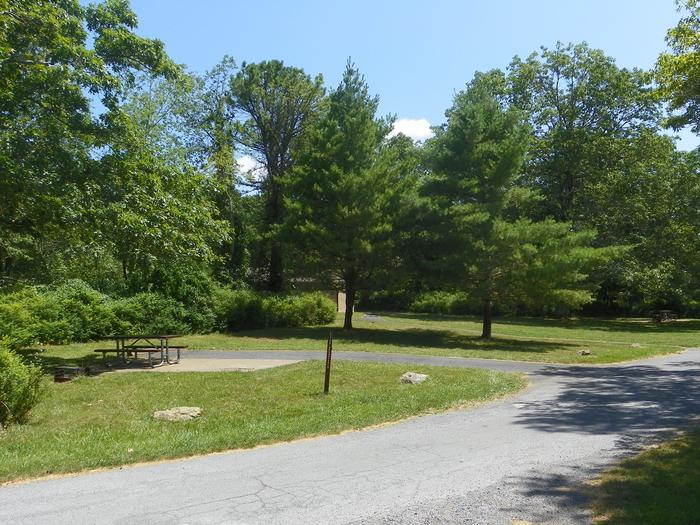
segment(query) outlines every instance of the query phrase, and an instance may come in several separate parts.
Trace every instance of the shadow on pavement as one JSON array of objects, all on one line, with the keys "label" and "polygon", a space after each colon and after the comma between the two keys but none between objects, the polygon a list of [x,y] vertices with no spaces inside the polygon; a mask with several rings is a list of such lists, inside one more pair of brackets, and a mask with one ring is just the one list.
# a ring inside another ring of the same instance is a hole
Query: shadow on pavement
[{"label": "shadow on pavement", "polygon": [[700,363],[686,361],[661,368],[645,365],[603,368],[581,367],[561,368],[547,367],[538,374],[543,377],[560,379],[563,387],[553,399],[526,404],[516,419],[517,424],[542,431],[559,432],[576,432],[590,434],[620,434],[625,441],[642,440],[664,431],[688,427],[700,414]]},{"label": "shadow on pavement", "polygon": [[[576,468],[566,474],[560,473],[534,476],[525,478],[519,477],[509,479],[506,486],[507,491],[518,495],[515,499],[516,505],[510,506],[504,506],[500,509],[514,516],[524,516],[528,522],[540,524],[581,523],[590,523],[591,517],[588,507],[592,493],[589,486],[583,485],[582,480],[593,477],[597,472],[591,468]],[[528,502],[536,502],[536,505],[529,505]]]}]

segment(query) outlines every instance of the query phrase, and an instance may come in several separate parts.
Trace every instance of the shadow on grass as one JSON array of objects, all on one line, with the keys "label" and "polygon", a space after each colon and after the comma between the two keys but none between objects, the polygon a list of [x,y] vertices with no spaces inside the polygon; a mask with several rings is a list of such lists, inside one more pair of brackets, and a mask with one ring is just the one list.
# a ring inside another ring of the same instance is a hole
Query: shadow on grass
[{"label": "shadow on grass", "polygon": [[700,330],[700,320],[692,320],[672,322],[658,323],[641,319],[602,319],[584,318],[567,320],[526,318],[498,318],[495,323],[506,325],[514,325],[538,327],[552,327],[575,330],[588,330],[608,332],[612,331],[617,332],[635,334],[694,333]]},{"label": "shadow on grass", "polygon": [[[641,333],[649,334],[680,333],[695,333],[700,331],[700,320],[696,319],[673,322],[657,323],[645,319],[593,318],[559,319],[527,317],[513,317],[500,316],[494,319],[495,325],[505,325],[578,330],[610,331],[634,334]],[[481,323],[481,317],[466,315],[462,316],[454,315],[421,314],[413,313],[396,313],[392,312],[380,315],[401,319],[410,319],[422,321],[441,322],[453,322],[464,321]]]},{"label": "shadow on grass", "polygon": [[[577,348],[578,345],[572,343],[530,340],[521,340],[502,338],[495,338],[489,341],[483,340],[476,336],[472,336],[447,330],[415,329],[392,330],[379,328],[356,328],[351,331],[334,329],[334,339],[339,343],[364,344],[373,344],[383,346],[451,349],[464,350],[501,351],[531,353],[545,353],[556,350]],[[309,339],[318,341],[320,345],[327,340],[329,327],[310,327],[294,329],[266,329],[238,332],[232,335],[241,338],[265,339],[278,341],[293,339]]]},{"label": "shadow on grass", "polygon": [[108,364],[114,367],[116,360],[110,360],[104,361],[101,356],[92,353],[88,355],[63,357],[55,354],[47,354],[39,349],[25,349],[17,352],[23,357],[29,361],[39,364],[47,373],[53,373],[58,367],[90,367],[96,369]]},{"label": "shadow on grass", "polygon": [[[700,513],[700,429],[695,429],[687,434],[625,460],[600,474],[605,464],[589,467],[573,467],[565,472],[509,479],[509,485],[529,501],[533,499],[546,501],[550,509],[529,509],[528,518],[536,522],[551,522],[551,509],[555,509],[557,522],[586,523],[597,517],[604,523],[619,525],[665,525],[669,524],[688,525],[697,524]],[[600,478],[592,484],[585,481]],[[519,509],[511,509],[516,513]]]},{"label": "shadow on grass", "polygon": [[646,523],[651,524],[696,524],[700,518],[700,430],[695,430],[682,437],[623,462],[603,475],[594,500],[594,507],[598,514],[608,516],[609,523],[630,524]]}]

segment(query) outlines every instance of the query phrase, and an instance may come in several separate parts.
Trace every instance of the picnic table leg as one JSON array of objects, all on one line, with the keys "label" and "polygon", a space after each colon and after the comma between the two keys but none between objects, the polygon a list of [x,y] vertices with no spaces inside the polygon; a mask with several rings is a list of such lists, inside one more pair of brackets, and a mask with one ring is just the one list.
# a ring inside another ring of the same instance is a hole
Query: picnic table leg
[{"label": "picnic table leg", "polygon": [[166,352],[168,364],[175,364],[179,362],[180,358],[180,350],[181,349],[177,348],[177,360],[170,360],[169,353],[170,350],[169,345],[169,341],[166,340]]},{"label": "picnic table leg", "polygon": [[116,353],[117,359],[122,359],[122,361],[126,362],[125,354],[123,350],[123,345],[124,341],[119,339],[116,339],[117,351]]},{"label": "picnic table leg", "polygon": [[165,352],[164,345],[164,341],[161,337],[160,342],[160,352],[161,360],[158,366],[161,366],[165,364],[167,360],[167,355]]}]

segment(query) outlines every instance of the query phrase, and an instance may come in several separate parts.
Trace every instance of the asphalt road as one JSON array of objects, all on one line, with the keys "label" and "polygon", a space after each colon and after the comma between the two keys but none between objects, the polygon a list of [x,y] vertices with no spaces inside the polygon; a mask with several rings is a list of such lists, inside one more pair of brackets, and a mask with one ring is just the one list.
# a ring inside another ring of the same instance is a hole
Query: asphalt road
[{"label": "asphalt road", "polygon": [[[680,354],[623,365],[600,367],[569,367],[467,359],[339,353],[335,357],[463,366],[477,366],[529,373],[532,386],[521,395],[468,410],[421,417],[393,425],[328,437],[242,451],[0,487],[0,523],[16,524],[89,523],[149,524],[254,523],[306,524],[343,523],[453,523],[510,525],[518,521],[559,524],[590,522],[581,483],[607,465],[676,429],[691,425],[700,414],[700,350],[690,350]],[[270,352],[250,352],[249,357],[270,358]],[[295,351],[279,357],[303,356]],[[236,351],[236,359],[247,355]]]}]

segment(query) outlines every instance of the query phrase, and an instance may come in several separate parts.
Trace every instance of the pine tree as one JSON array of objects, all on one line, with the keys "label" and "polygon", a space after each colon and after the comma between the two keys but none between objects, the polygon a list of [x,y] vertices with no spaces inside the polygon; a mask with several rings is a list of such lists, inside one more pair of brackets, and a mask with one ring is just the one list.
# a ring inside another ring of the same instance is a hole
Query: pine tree
[{"label": "pine tree", "polygon": [[431,202],[436,235],[442,237],[439,244],[444,248],[439,267],[440,274],[468,293],[483,306],[483,339],[491,338],[492,311],[495,303],[505,301],[522,304],[548,306],[578,306],[590,300],[591,296],[584,284],[587,269],[604,254],[590,246],[595,234],[591,231],[573,232],[569,224],[548,220],[535,223],[523,217],[525,205],[538,195],[516,185],[527,147],[530,131],[523,114],[494,95],[487,76],[477,76],[467,89],[456,96],[452,108],[446,112],[447,122],[426,145],[432,175],[422,189]]},{"label": "pine tree", "polygon": [[393,247],[392,235],[395,212],[401,208],[401,199],[414,180],[406,174],[402,162],[387,162],[398,148],[406,148],[405,137],[385,141],[390,128],[388,121],[376,118],[378,99],[369,95],[367,84],[356,68],[348,62],[342,81],[329,97],[327,111],[316,127],[287,184],[289,197],[287,202],[288,212],[287,228],[304,262],[301,266],[336,283],[346,293],[345,329],[352,329],[352,316],[357,292],[365,288],[376,273],[389,265]]}]

